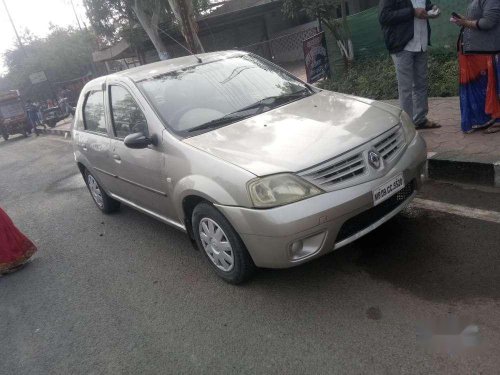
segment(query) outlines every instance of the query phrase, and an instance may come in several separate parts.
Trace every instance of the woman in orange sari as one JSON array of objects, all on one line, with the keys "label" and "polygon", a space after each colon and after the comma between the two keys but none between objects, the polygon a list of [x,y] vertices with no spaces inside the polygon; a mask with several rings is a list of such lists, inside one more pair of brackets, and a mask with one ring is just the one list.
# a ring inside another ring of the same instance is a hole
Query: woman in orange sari
[{"label": "woman in orange sari", "polygon": [[6,213],[0,208],[0,276],[4,274],[12,272],[22,267],[37,250],[35,245],[17,229],[12,221]]},{"label": "woman in orange sari", "polygon": [[454,13],[450,21],[461,27],[459,42],[460,89],[460,98],[462,121],[462,131],[467,134],[479,129],[486,129],[484,133],[492,133],[500,131],[500,0],[470,0],[466,16],[461,16]]}]

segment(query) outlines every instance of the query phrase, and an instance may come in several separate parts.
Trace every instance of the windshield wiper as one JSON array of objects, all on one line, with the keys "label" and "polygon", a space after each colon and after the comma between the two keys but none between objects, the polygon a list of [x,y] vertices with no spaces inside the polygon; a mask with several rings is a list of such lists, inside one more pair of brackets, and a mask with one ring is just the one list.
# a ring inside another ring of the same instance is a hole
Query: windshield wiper
[{"label": "windshield wiper", "polygon": [[188,130],[188,132],[192,132],[207,129],[214,128],[234,122],[249,117],[254,114],[246,114],[238,113],[242,110],[238,110],[240,111],[233,112],[226,115],[217,119],[215,119],[195,127]]},{"label": "windshield wiper", "polygon": [[257,108],[261,110],[266,107],[272,108],[274,105],[294,99],[302,97],[308,96],[312,93],[308,89],[304,89],[299,91],[291,93],[274,96],[264,98],[259,101],[241,109],[236,112],[246,111],[250,109]]},{"label": "windshield wiper", "polygon": [[[188,132],[192,132],[202,130],[213,128],[224,125],[244,119],[253,115],[260,114],[264,108],[268,107],[271,108],[276,105],[282,103],[282,101],[289,101],[293,99],[311,95],[312,93],[309,89],[305,89],[296,92],[287,94],[268,97],[262,99],[248,106],[242,108],[234,112],[232,112],[221,117],[210,121],[195,127],[188,130]],[[254,112],[250,113],[244,113],[253,109],[258,109]]]}]

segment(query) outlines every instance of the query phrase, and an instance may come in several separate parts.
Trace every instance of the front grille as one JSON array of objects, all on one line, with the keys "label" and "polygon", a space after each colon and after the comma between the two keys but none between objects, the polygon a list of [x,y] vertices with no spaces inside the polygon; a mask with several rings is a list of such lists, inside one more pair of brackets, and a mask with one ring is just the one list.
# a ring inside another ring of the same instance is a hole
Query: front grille
[{"label": "front grille", "polygon": [[415,181],[413,180],[406,185],[403,189],[390,198],[376,206],[369,209],[346,221],[342,226],[336,238],[336,243],[340,242],[348,238],[365,229],[379,220],[397,208],[412,195],[415,190]]},{"label": "front grille", "polygon": [[404,134],[401,125],[400,125],[387,136],[374,145],[374,147],[377,151],[383,158],[384,160],[388,160],[392,157],[396,155],[404,146],[405,142]]},{"label": "front grille", "polygon": [[315,184],[321,186],[331,186],[350,179],[362,174],[365,172],[366,165],[362,153],[360,153],[341,160],[337,159],[323,164],[314,168],[307,170],[300,174],[303,177]]}]

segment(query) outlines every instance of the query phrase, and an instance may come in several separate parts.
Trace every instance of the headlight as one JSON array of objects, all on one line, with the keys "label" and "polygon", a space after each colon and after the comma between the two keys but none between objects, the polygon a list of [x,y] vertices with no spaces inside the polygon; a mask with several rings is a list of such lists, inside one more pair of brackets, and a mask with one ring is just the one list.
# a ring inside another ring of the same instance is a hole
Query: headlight
[{"label": "headlight", "polygon": [[416,133],[416,129],[414,124],[412,120],[409,116],[405,111],[402,111],[400,117],[400,118],[403,128],[405,135],[406,141],[409,142],[415,137]]},{"label": "headlight", "polygon": [[252,180],[248,184],[248,190],[254,207],[259,208],[267,208],[279,206],[302,200],[322,193],[323,191],[306,181],[292,174],[278,174]]}]

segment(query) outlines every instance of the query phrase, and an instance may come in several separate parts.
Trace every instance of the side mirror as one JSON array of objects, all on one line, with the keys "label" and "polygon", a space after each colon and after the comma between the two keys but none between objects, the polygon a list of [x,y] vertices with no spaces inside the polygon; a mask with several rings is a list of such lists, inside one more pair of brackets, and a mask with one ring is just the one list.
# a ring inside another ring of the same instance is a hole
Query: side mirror
[{"label": "side mirror", "polygon": [[141,132],[138,133],[134,133],[129,135],[125,137],[124,142],[125,146],[129,148],[136,149],[143,149],[147,147],[151,144],[153,144],[153,141]]}]

